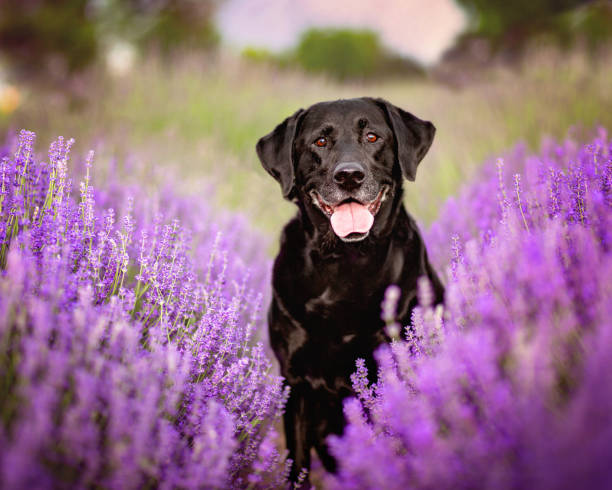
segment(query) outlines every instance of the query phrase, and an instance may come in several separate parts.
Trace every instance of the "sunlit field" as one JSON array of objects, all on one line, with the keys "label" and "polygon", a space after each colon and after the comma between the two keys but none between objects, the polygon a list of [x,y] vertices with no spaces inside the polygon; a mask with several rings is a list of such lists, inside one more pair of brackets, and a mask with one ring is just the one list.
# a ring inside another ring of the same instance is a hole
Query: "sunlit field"
[{"label": "sunlit field", "polygon": [[179,180],[193,186],[200,185],[202,177],[215,183],[216,198],[221,205],[247,213],[256,226],[274,234],[293,211],[293,205],[283,202],[276,184],[261,168],[254,151],[255,141],[294,111],[318,101],[367,95],[384,98],[437,125],[437,134],[432,149],[420,167],[416,183],[407,186],[406,203],[413,214],[423,223],[429,223],[436,215],[440,203],[470,177],[483,160],[521,141],[536,149],[544,136],[563,137],[568,133],[592,129],[597,123],[609,127],[612,122],[612,112],[603,109],[612,106],[612,93],[609,89],[612,67],[609,56],[593,60],[581,52],[571,55],[543,51],[530,55],[520,69],[495,68],[482,72],[460,74],[461,83],[443,82],[431,79],[342,84],[289,71],[251,64],[228,55],[211,60],[188,56],[170,61],[157,59],[142,60],[129,75],[115,79],[95,70],[62,89],[23,87],[23,105],[9,118],[0,119],[2,126],[16,129],[26,127],[38,131],[40,141],[47,143],[58,134],[75,138],[80,152],[100,145],[104,156],[122,158],[131,155],[179,176]]}]

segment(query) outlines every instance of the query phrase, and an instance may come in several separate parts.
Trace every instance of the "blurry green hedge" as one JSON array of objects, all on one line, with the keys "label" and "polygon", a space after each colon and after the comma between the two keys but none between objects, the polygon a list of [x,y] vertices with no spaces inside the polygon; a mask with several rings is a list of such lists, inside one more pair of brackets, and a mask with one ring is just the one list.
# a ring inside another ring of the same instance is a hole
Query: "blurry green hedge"
[{"label": "blurry green hedge", "polygon": [[354,79],[382,78],[390,76],[417,76],[425,74],[421,66],[413,61],[396,55],[384,47],[376,33],[368,30],[334,29],[318,29],[314,28],[303,32],[295,49],[276,55],[266,50],[247,48],[243,51],[243,56],[251,61],[271,63],[281,67],[293,66],[298,67],[308,72],[324,74],[341,80]]},{"label": "blurry green hedge", "polygon": [[295,61],[306,70],[313,72],[327,72],[333,74],[342,79],[346,78],[365,77],[370,76],[380,71],[385,55],[377,35],[369,31],[354,31],[345,29],[339,30],[324,30],[312,29],[303,34],[295,52]]}]

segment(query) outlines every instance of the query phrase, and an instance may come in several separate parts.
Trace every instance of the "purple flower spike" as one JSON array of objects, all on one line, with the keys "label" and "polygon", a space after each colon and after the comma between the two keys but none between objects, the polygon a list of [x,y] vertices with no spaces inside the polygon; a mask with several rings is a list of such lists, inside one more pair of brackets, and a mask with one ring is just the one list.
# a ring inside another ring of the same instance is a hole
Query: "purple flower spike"
[{"label": "purple flower spike", "polygon": [[379,489],[459,488],[532,489],[612,488],[612,467],[608,461],[612,450],[612,246],[612,142],[603,130],[587,145],[548,142],[539,155],[526,156],[522,148],[483,168],[480,176],[447,204],[427,235],[429,249],[438,264],[447,264],[447,290],[444,309],[432,310],[423,289],[405,338],[377,351],[379,375],[376,385],[369,384],[364,362],[358,359],[352,380],[358,398],[347,401],[345,410],[349,423],[343,436],[331,440],[332,449],[339,461],[339,474],[326,478],[328,488]]},{"label": "purple flower spike", "polygon": [[[60,138],[51,145],[48,163],[41,162],[34,153],[34,133],[23,131],[15,152],[0,149],[0,308],[0,486],[8,488],[204,488],[279,487],[286,484],[286,463],[273,446],[274,428],[287,397],[258,340],[263,338],[259,311],[269,270],[265,241],[237,216],[220,213],[199,197],[178,195],[166,178],[157,197],[152,197],[140,182],[130,183],[129,177],[109,177],[94,189],[92,152],[87,156],[84,175],[73,188],[68,159],[72,142]],[[256,481],[247,480],[249,474],[257,475]]]}]

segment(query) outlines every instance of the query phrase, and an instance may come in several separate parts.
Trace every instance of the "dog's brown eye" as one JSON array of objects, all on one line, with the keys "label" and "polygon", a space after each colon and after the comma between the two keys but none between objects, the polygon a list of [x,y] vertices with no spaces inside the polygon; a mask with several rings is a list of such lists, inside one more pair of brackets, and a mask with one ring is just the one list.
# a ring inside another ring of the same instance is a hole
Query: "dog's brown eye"
[{"label": "dog's brown eye", "polygon": [[325,137],[321,137],[315,141],[315,144],[319,147],[325,147],[327,144],[327,140]]},{"label": "dog's brown eye", "polygon": [[379,138],[376,134],[369,132],[366,136],[367,140],[372,143],[377,141]]}]

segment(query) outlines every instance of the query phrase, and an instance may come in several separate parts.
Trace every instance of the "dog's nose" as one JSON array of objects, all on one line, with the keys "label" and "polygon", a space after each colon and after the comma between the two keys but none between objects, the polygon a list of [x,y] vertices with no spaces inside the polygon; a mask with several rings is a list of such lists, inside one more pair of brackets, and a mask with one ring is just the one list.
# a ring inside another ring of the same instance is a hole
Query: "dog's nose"
[{"label": "dog's nose", "polygon": [[333,178],[335,183],[342,187],[349,189],[357,187],[362,184],[365,179],[365,169],[359,162],[343,162],[338,165],[334,171]]}]

